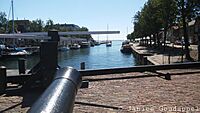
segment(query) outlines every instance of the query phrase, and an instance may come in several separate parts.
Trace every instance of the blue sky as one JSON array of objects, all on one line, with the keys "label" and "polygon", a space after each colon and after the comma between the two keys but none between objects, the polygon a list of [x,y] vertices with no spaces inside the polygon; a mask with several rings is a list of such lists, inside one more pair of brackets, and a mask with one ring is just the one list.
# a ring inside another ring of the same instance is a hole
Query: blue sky
[{"label": "blue sky", "polygon": [[[62,23],[75,24],[80,26],[80,27],[84,26],[88,28],[91,31],[107,30],[107,25],[109,26],[109,30],[118,30],[122,33],[114,35],[108,35],[109,39],[114,39],[116,40],[121,39],[125,39],[128,31],[129,33],[133,31],[132,17],[134,16],[137,11],[141,9],[144,4],[147,0],[14,0],[14,7],[15,19],[30,19],[28,20],[42,19],[45,23],[47,19],[51,19],[56,23]],[[8,14],[10,6],[10,0],[0,0],[0,11],[6,12],[6,14]],[[106,39],[106,35],[93,35],[93,38],[97,39],[98,36],[101,39]]]}]

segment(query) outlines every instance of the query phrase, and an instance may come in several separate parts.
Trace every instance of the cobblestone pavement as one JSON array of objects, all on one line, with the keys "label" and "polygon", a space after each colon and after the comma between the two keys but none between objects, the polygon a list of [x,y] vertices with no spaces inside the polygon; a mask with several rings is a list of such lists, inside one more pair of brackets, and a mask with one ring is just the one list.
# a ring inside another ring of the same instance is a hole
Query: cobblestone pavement
[{"label": "cobblestone pavement", "polygon": [[[86,78],[91,80],[90,85],[88,89],[80,89],[76,98],[76,102],[80,102],[75,105],[75,109],[74,112],[86,112],[90,113],[94,112],[105,113],[122,112],[122,113],[126,112],[131,113],[137,112],[142,113],[140,112],[149,113],[200,113],[200,73],[196,70],[187,70],[169,70],[163,73],[169,72],[173,73],[172,80],[166,80],[161,77],[149,77],[149,75],[155,75],[157,74],[147,72],[145,73],[133,73],[108,75],[96,77],[92,77]],[[192,73],[196,71],[199,73]]]},{"label": "cobblestone pavement", "polygon": [[[139,72],[119,74],[104,75],[98,76],[84,77],[83,79],[90,80],[89,88],[83,89],[79,89],[76,98],[76,103],[74,107],[74,113],[118,113],[116,112],[124,113],[184,113],[200,113],[200,70],[185,69],[187,70],[170,70],[159,72],[161,73],[165,73],[169,72],[172,76],[171,75],[172,80],[166,80],[161,76],[157,74],[149,72],[139,73]],[[8,113],[19,112],[19,113],[26,112],[37,97],[38,97],[36,93],[29,93],[21,95],[16,94],[10,95],[13,93],[5,95],[0,96],[0,112],[4,112]]]}]

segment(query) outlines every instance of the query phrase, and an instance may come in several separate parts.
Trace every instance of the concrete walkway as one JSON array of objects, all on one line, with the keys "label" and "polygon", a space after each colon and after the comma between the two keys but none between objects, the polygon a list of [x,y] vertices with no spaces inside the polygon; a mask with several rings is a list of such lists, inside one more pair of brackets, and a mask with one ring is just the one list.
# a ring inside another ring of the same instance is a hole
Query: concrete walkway
[{"label": "concrete walkway", "polygon": [[[152,48],[143,46],[140,46],[139,43],[134,43],[132,47],[134,51],[137,51],[137,53],[142,54],[152,54],[146,56],[148,61],[155,65],[166,64],[176,63],[187,62],[186,58],[185,60],[185,55],[182,56],[181,47],[177,46],[173,46],[175,47],[173,49],[169,44],[168,49],[168,51],[164,52],[162,52],[158,50]],[[190,49],[191,56],[195,59],[197,59],[196,56],[197,58],[197,53],[196,46],[191,46]]]}]

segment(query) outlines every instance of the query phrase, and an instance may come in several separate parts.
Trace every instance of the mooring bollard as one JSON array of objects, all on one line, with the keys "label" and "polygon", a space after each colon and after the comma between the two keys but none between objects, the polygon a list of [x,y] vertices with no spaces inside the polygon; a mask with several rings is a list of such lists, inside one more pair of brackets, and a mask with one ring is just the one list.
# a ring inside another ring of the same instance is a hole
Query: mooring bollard
[{"label": "mooring bollard", "polygon": [[143,61],[144,60],[143,64],[144,62],[144,65],[147,65],[148,64],[148,60],[147,57],[144,57]]},{"label": "mooring bollard", "polygon": [[81,70],[85,70],[85,62],[81,62],[80,67]]},{"label": "mooring bollard", "polygon": [[170,64],[170,59],[171,55],[169,53],[168,55],[168,64]]},{"label": "mooring bollard", "polygon": [[171,76],[168,72],[166,75],[165,73],[165,79],[167,80],[171,80]]},{"label": "mooring bollard", "polygon": [[6,72],[6,67],[4,66],[0,66],[0,94],[4,93],[6,89],[7,85],[7,81]]},{"label": "mooring bollard", "polygon": [[87,79],[86,81],[82,81],[81,87],[79,88],[88,88],[89,86],[89,81]]},{"label": "mooring bollard", "polygon": [[26,70],[25,64],[26,60],[27,59],[21,58],[18,60],[18,64],[19,74],[25,74]]}]

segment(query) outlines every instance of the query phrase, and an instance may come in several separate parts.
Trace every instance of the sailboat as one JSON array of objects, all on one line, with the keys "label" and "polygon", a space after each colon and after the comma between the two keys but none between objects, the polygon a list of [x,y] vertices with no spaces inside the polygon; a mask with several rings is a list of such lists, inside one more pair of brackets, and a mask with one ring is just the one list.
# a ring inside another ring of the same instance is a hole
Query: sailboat
[{"label": "sailboat", "polygon": [[[106,47],[111,47],[112,46],[112,42],[108,40],[108,33],[107,36]],[[107,26],[107,32],[108,30],[108,24]]]},{"label": "sailboat", "polygon": [[[122,42],[122,45],[120,51],[123,53],[132,53],[132,48],[133,44],[128,40],[126,40]],[[127,36],[128,34],[128,26],[127,28]]]},{"label": "sailboat", "polygon": [[99,36],[98,34],[98,39],[99,40],[95,41],[95,45],[97,46],[100,45]]},{"label": "sailboat", "polygon": [[[4,48],[2,52],[1,50],[1,57],[8,58],[8,57],[10,58],[14,57],[12,58],[17,57],[21,57],[29,55],[31,55],[31,53],[26,51],[27,50],[17,47],[16,47],[15,43],[15,39],[13,39],[13,45],[10,46],[12,47],[5,47],[5,50]],[[14,23],[14,11],[13,4],[13,0],[11,0],[11,6],[9,12],[7,24],[6,29],[6,33],[8,33],[8,25],[10,13],[10,12],[12,8],[12,34],[15,34]],[[5,40],[4,38],[4,42],[5,44]]]}]

